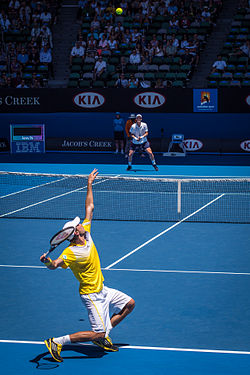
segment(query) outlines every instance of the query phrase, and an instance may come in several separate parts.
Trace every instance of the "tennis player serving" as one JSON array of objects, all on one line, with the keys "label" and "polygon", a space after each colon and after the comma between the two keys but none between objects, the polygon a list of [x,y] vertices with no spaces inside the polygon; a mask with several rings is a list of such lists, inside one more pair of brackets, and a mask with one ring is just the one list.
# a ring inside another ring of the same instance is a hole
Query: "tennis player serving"
[{"label": "tennis player serving", "polygon": [[132,169],[132,158],[134,153],[137,149],[140,151],[146,151],[149,156],[153,166],[156,171],[158,171],[159,170],[155,160],[153,152],[147,139],[148,133],[148,127],[146,123],[142,121],[142,115],[137,113],[136,118],[136,122],[132,125],[130,129],[130,133],[132,138],[132,143],[131,141],[128,159],[128,165],[127,169],[128,171]]},{"label": "tennis player serving", "polygon": [[[97,169],[93,169],[88,178],[87,193],[85,203],[85,219],[81,224],[79,216],[64,225],[64,228],[75,227],[74,231],[68,239],[70,244],[57,259],[52,260],[44,254],[39,258],[51,271],[61,267],[65,269],[69,267],[80,284],[79,289],[80,297],[88,312],[89,321],[91,326],[91,331],[81,331],[63,336],[54,338],[50,338],[44,341],[48,349],[55,361],[62,363],[63,359],[60,354],[63,346],[72,343],[92,341],[95,344],[107,351],[118,351],[118,347],[113,344],[109,336],[111,329],[121,322],[134,308],[135,302],[131,297],[117,290],[109,288],[103,284],[104,278],[102,274],[98,253],[90,234],[91,223],[94,207],[92,185],[98,174]],[[113,314],[110,318],[110,310],[113,309]]]}]

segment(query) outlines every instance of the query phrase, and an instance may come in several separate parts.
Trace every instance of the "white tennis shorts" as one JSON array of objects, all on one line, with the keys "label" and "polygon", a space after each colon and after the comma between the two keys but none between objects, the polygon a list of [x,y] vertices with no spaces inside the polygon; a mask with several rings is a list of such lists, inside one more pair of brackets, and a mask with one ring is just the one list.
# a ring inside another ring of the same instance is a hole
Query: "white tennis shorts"
[{"label": "white tennis shorts", "polygon": [[80,296],[83,303],[87,309],[88,313],[89,321],[93,332],[105,332],[107,337],[112,327],[110,319],[114,313],[115,314],[119,313],[124,307],[131,299],[129,296],[117,290],[103,286],[103,289],[98,293],[84,294]]}]

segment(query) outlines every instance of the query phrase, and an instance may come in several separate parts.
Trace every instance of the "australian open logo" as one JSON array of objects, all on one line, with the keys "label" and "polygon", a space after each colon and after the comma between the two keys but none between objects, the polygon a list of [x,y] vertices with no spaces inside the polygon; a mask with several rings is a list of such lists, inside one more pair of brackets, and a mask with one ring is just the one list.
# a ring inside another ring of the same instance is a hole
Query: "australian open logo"
[{"label": "australian open logo", "polygon": [[196,112],[217,112],[217,89],[194,89],[193,92],[193,111]]}]

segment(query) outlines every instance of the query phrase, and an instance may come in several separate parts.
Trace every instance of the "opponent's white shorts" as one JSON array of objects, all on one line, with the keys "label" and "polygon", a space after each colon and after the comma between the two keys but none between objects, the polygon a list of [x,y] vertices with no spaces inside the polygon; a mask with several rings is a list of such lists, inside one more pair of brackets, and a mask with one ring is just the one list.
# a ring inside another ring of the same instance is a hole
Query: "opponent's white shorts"
[{"label": "opponent's white shorts", "polygon": [[89,320],[91,325],[92,331],[97,332],[105,332],[107,337],[112,327],[110,317],[115,313],[119,313],[124,307],[131,299],[129,296],[117,290],[103,286],[103,289],[99,293],[95,293],[87,294],[80,295],[82,301],[87,308]]}]

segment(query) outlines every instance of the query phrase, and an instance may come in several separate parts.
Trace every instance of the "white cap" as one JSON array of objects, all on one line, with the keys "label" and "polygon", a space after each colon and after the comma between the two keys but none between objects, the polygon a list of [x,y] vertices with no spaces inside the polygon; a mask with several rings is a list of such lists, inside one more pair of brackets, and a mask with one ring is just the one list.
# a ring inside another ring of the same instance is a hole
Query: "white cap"
[{"label": "white cap", "polygon": [[[80,222],[80,218],[78,216],[76,217],[75,218],[75,219],[66,223],[65,224],[63,227],[63,229],[70,227],[72,227],[76,228],[77,226]],[[70,242],[74,237],[74,233],[73,231],[72,235],[71,235],[67,238]]]},{"label": "white cap", "polygon": [[142,119],[142,115],[140,114],[138,114],[137,113],[136,118],[141,117]]}]

